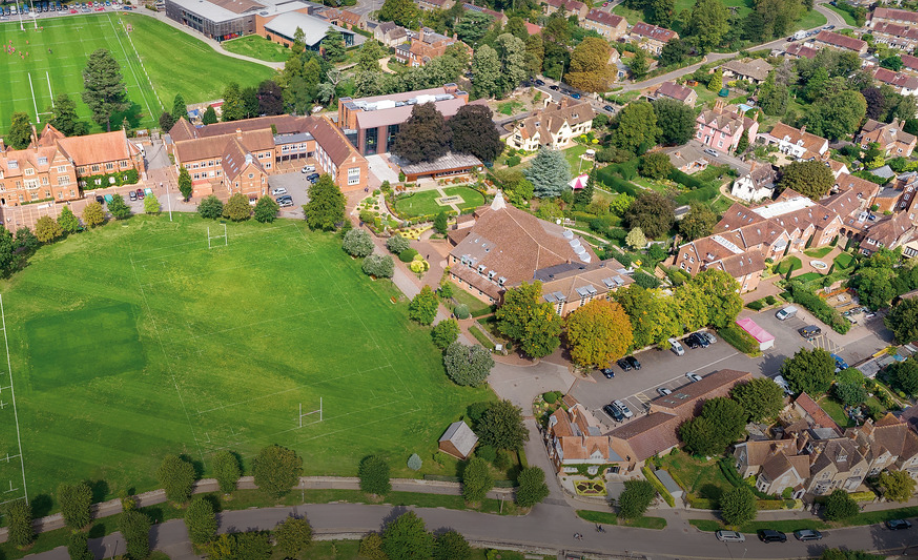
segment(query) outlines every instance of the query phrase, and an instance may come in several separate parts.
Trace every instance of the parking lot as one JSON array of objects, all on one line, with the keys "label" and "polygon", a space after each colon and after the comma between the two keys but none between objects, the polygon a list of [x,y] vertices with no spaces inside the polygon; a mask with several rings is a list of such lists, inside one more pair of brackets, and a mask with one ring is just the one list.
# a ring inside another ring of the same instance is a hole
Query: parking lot
[{"label": "parking lot", "polygon": [[[706,348],[691,349],[684,344],[685,354],[679,357],[671,350],[650,349],[634,354],[642,366],[640,370],[624,371],[614,363],[611,367],[615,374],[614,379],[607,379],[597,370],[587,380],[580,379],[572,386],[571,393],[604,424],[610,428],[618,424],[601,408],[617,399],[623,401],[638,418],[648,410],[650,401],[660,396],[658,389],[664,387],[673,391],[690,383],[685,373],[693,372],[703,376],[721,369],[733,369],[750,372],[757,376],[775,377],[785,360],[801,349],[818,347],[839,355],[853,366],[892,343],[892,334],[884,327],[881,314],[853,328],[844,337],[833,331],[801,309],[795,317],[780,322],[775,316],[776,308],[756,313],[745,309],[740,317],[752,317],[757,324],[775,336],[775,346],[754,359],[740,353],[718,337],[718,341]],[[804,338],[796,331],[807,324],[820,326],[823,332],[810,340]]]}]

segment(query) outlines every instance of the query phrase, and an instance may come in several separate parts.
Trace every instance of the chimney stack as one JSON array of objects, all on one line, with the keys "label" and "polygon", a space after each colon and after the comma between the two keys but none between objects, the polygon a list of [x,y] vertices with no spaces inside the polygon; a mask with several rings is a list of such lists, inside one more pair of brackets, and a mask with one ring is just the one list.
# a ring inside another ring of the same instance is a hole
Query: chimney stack
[{"label": "chimney stack", "polygon": [[801,130],[801,135],[805,134],[806,130],[806,125],[803,125],[800,130]]},{"label": "chimney stack", "polygon": [[241,141],[243,139],[242,130],[239,128],[237,128],[236,131],[236,135],[237,139]]}]

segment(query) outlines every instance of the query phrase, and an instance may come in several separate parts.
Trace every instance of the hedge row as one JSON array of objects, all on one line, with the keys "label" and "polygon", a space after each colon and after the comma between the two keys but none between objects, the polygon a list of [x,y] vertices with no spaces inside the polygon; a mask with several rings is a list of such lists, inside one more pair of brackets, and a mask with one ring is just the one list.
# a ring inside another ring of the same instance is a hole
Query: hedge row
[{"label": "hedge row", "polygon": [[808,290],[802,285],[797,282],[790,282],[787,287],[787,293],[790,299],[788,300],[803,306],[821,321],[840,334],[845,334],[850,330],[851,324],[849,320],[841,315],[838,311],[828,305],[824,300],[814,293]]},{"label": "hedge row", "polygon": [[675,507],[675,499],[664,486],[660,480],[656,476],[648,467],[642,467],[642,472],[647,480],[650,482],[667,503],[671,507]]},{"label": "hedge row", "polygon": [[[136,169],[131,169],[126,171],[113,173],[88,176],[80,178],[80,184],[84,191],[89,190],[100,189],[115,186],[132,185],[138,183],[139,179],[139,175]],[[114,178],[114,183],[109,180]]]},{"label": "hedge row", "polygon": [[746,354],[754,354],[760,351],[759,343],[748,333],[732,323],[725,328],[718,331],[718,334],[728,343],[738,350]]},{"label": "hedge row", "polygon": [[717,188],[712,186],[706,186],[681,194],[675,198],[675,203],[678,205],[685,205],[694,202],[707,202],[717,197],[719,192]]}]

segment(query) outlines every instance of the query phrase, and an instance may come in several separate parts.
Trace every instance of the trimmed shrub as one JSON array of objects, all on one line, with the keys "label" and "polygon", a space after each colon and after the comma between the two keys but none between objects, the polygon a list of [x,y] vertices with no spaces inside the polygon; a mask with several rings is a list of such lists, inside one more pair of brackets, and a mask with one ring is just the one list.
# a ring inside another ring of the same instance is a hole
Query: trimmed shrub
[{"label": "trimmed shrub", "polygon": [[733,346],[738,350],[747,354],[752,354],[760,351],[759,344],[750,334],[735,325],[732,324],[727,327],[718,331],[718,333],[725,341]]},{"label": "trimmed shrub", "polygon": [[412,248],[408,248],[400,252],[398,256],[401,261],[405,263],[411,263],[418,254],[416,250]]},{"label": "trimmed shrub", "polygon": [[466,319],[470,317],[470,314],[468,306],[464,304],[459,304],[454,309],[454,313],[458,319]]}]

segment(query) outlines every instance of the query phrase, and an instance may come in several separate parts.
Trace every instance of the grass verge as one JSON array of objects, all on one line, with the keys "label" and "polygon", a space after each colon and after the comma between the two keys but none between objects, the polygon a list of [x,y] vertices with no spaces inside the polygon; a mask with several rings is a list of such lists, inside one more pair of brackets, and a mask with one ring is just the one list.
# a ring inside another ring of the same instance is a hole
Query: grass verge
[{"label": "grass verge", "polygon": [[618,518],[614,513],[589,510],[576,510],[578,516],[586,521],[593,523],[609,525],[619,525],[646,529],[663,530],[667,525],[667,521],[660,517],[644,516],[636,519],[628,520]]}]

